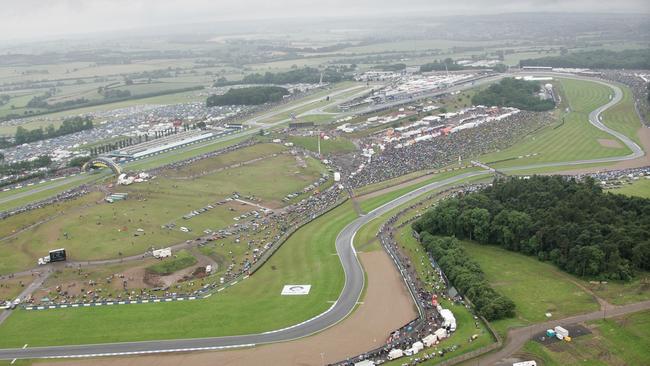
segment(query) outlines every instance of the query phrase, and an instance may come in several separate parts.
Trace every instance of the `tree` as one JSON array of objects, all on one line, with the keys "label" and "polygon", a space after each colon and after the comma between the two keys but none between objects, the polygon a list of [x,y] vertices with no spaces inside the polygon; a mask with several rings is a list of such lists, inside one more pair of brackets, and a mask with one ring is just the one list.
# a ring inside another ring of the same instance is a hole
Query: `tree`
[{"label": "tree", "polygon": [[[650,231],[650,200],[602,192],[599,185],[591,178],[581,182],[561,177],[534,176],[529,179],[496,179],[491,186],[480,191],[443,200],[413,224],[413,228],[421,234],[450,235],[498,245],[506,249],[533,256],[541,260],[548,260],[567,272],[589,278],[628,280],[633,277],[636,271],[647,271],[650,266],[650,241],[647,236]],[[485,229],[489,231],[486,239]]]},{"label": "tree", "polygon": [[508,66],[504,64],[500,63],[498,64],[496,64],[493,68],[493,70],[499,73],[504,73],[508,70]]}]

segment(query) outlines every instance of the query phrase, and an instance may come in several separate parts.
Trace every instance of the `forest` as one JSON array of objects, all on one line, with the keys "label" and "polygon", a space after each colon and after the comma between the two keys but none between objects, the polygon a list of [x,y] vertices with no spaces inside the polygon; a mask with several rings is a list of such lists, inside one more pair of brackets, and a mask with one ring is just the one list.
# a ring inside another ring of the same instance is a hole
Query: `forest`
[{"label": "forest", "polygon": [[542,66],[564,68],[579,68],[602,69],[650,69],[650,49],[641,49],[637,50],[624,50],[619,52],[604,50],[587,51],[570,53],[558,56],[551,56],[533,59],[525,59],[520,61],[520,66]]},{"label": "forest", "polygon": [[481,244],[494,244],[509,250],[536,257],[543,261],[550,261],[564,271],[589,279],[628,280],[634,277],[636,272],[650,270],[650,199],[639,198],[603,192],[599,185],[591,178],[580,181],[559,176],[534,176],[527,179],[510,178],[495,180],[492,185],[480,191],[444,200],[426,213],[413,226],[417,232],[427,232],[433,235],[454,236],[461,239],[473,240]]},{"label": "forest", "polygon": [[456,238],[437,238],[424,231],[420,238],[424,247],[434,258],[452,284],[471,301],[480,315],[491,321],[514,316],[515,305],[513,301],[494,290],[488,283],[478,263],[470,258],[462,247]]},{"label": "forest", "polygon": [[555,104],[553,100],[549,99],[546,100],[538,98],[537,93],[540,89],[539,82],[521,80],[510,78],[504,78],[498,83],[492,84],[487,88],[480,91],[471,98],[474,105],[513,107],[523,110],[536,111],[546,111],[554,108]]},{"label": "forest", "polygon": [[212,95],[208,97],[206,103],[208,107],[216,106],[237,105],[258,105],[270,102],[276,102],[281,100],[286,95],[290,94],[288,90],[282,87],[268,86],[262,87],[232,88],[222,95]]}]

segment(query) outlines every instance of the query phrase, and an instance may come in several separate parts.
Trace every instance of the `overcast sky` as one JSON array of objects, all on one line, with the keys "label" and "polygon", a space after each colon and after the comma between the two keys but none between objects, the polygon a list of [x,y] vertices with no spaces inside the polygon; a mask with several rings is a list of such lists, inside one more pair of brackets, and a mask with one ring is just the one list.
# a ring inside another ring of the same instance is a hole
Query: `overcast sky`
[{"label": "overcast sky", "polygon": [[527,11],[614,12],[649,13],[650,9],[649,0],[438,0],[237,0],[37,0],[0,0],[0,40],[32,38],[44,38],[68,34],[78,34],[165,25],[231,20],[288,17],[387,14],[393,12],[413,12],[422,15],[428,13],[438,16],[442,15],[517,12]]}]

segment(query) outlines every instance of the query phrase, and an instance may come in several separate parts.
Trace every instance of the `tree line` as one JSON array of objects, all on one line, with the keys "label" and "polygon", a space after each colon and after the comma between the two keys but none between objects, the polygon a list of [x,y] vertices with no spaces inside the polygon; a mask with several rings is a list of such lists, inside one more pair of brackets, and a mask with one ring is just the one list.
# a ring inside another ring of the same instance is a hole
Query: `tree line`
[{"label": "tree line", "polygon": [[427,63],[420,66],[420,72],[441,71],[457,71],[466,69],[466,67],[457,63],[451,58],[447,58],[443,60],[436,60],[430,63]]},{"label": "tree line", "polygon": [[536,95],[540,90],[540,84],[535,81],[528,81],[511,78],[504,78],[498,83],[493,84],[475,94],[472,98],[472,104],[477,105],[511,107],[523,110],[536,111],[544,111],[553,109],[555,105],[554,101],[550,99],[541,99]]},{"label": "tree line", "polygon": [[457,239],[435,237],[423,230],[421,236],[422,245],[432,255],[451,283],[464,295],[469,298],[479,314],[491,321],[515,316],[515,305],[512,300],[496,291],[489,285],[479,264],[470,258]]},{"label": "tree line", "polygon": [[[176,134],[182,131],[187,131],[198,128],[204,130],[206,127],[206,123],[202,121],[194,124],[184,124],[180,127],[173,127],[160,131],[155,131],[153,135],[149,137],[149,134],[139,135],[135,137],[125,137],[119,140],[113,141],[106,143],[85,148],[89,153],[91,157],[117,150],[133,145]],[[80,166],[78,163],[81,159],[70,165],[71,166]]]},{"label": "tree line", "polygon": [[14,139],[14,144],[19,145],[65,135],[85,130],[92,129],[93,127],[92,117],[88,116],[83,117],[78,116],[66,119],[65,119],[57,129],[51,124],[44,129],[40,128],[29,130],[21,126],[17,127]]},{"label": "tree line", "polygon": [[42,155],[34,160],[28,161],[21,161],[9,164],[0,164],[0,175],[11,175],[20,174],[26,171],[41,168],[48,167],[52,162],[51,158],[46,155]]},{"label": "tree line", "polygon": [[270,86],[263,86],[259,87],[235,88],[229,89],[224,95],[212,95],[207,98],[206,105],[209,107],[216,106],[239,105],[258,105],[270,102],[276,102],[281,100],[286,95],[290,94],[288,90],[282,87]]},{"label": "tree line", "polygon": [[219,79],[215,85],[219,86],[241,84],[274,84],[278,85],[304,83],[312,84],[319,83],[321,78],[322,72],[322,82],[333,83],[347,79],[344,71],[353,71],[346,66],[341,67],[329,67],[321,71],[319,69],[310,67],[298,68],[283,72],[279,72],[275,73],[267,72],[263,74],[255,73],[247,75],[240,81],[228,82],[225,78]]},{"label": "tree line", "polygon": [[407,65],[403,63],[396,63],[392,64],[383,64],[374,66],[373,69],[377,70],[386,71],[394,71],[392,72],[402,71],[406,69]]},{"label": "tree line", "polygon": [[599,50],[576,52],[558,56],[551,56],[534,59],[525,59],[520,61],[520,66],[540,66],[566,68],[614,69],[650,69],[650,49],[646,49],[615,51],[604,50]]},{"label": "tree line", "polygon": [[473,240],[482,244],[495,244],[509,250],[536,257],[540,260],[552,262],[564,271],[586,278],[617,280],[629,280],[639,271],[650,271],[650,199],[639,198],[604,192],[591,177],[582,182],[558,176],[536,176],[529,179],[512,178],[494,181],[493,185],[477,192],[445,200],[428,212],[414,224],[414,229],[436,235],[454,236],[459,238]]}]

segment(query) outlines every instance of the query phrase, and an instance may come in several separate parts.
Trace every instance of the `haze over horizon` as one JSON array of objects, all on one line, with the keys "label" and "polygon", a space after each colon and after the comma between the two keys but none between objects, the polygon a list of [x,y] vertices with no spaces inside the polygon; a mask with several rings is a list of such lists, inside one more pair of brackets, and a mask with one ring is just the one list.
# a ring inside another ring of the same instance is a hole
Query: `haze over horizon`
[{"label": "haze over horizon", "polygon": [[472,15],[523,12],[588,12],[617,13],[650,13],[650,6],[645,0],[624,0],[613,2],[586,0],[573,1],[568,4],[560,0],[543,1],[539,0],[466,0],[450,3],[437,0],[409,0],[406,4],[383,0],[358,0],[351,3],[343,0],[319,1],[280,0],[276,1],[244,0],[234,3],[221,3],[208,0],[187,0],[182,3],[147,0],[54,0],[46,2],[34,0],[12,1],[10,6],[5,6],[0,14],[0,41],[6,41],[51,38],[92,33],[196,23],[244,20],[286,18],[315,17],[350,16],[373,16],[414,13],[421,16]]}]

